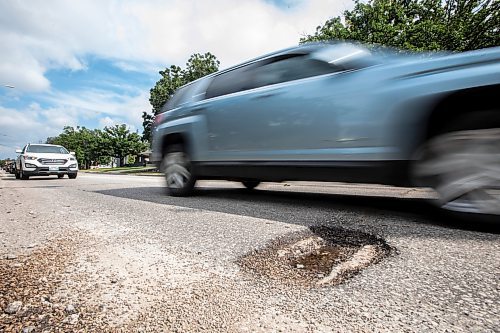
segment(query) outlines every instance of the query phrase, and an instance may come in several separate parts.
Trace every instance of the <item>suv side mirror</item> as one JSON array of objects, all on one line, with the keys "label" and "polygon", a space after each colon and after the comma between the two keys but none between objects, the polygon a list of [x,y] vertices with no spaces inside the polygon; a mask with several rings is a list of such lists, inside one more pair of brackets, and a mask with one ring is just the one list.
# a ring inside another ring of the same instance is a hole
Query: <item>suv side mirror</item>
[{"label": "suv side mirror", "polygon": [[75,152],[70,152],[71,155],[75,155]]},{"label": "suv side mirror", "polygon": [[14,151],[18,154],[21,154],[22,152],[22,150],[20,149],[16,149],[16,151]]}]

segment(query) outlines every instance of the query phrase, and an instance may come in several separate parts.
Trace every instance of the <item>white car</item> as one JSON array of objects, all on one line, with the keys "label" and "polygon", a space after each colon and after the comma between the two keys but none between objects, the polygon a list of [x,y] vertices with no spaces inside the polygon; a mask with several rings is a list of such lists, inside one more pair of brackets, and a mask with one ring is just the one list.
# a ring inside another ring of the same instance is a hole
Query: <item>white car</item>
[{"label": "white car", "polygon": [[77,177],[78,169],[78,163],[74,154],[74,152],[69,152],[63,146],[47,144],[28,144],[21,150],[15,150],[19,155],[16,161],[16,169],[15,173],[16,179],[28,180],[30,176],[41,176],[56,175],[60,178],[63,178],[66,173],[70,179],[74,179]]}]

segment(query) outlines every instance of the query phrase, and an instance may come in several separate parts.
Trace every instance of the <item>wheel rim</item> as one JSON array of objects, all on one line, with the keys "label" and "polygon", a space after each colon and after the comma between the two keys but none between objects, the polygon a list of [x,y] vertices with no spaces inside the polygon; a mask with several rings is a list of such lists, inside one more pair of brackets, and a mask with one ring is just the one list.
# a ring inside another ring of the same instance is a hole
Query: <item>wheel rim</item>
[{"label": "wheel rim", "polygon": [[189,161],[185,153],[181,152],[176,152],[170,153],[165,157],[163,164],[163,169],[166,177],[167,187],[171,188],[178,189],[184,188],[191,178],[191,174],[189,170]]},{"label": "wheel rim", "polygon": [[500,129],[490,129],[470,130],[448,133],[435,137],[420,149],[414,170],[414,175],[418,183],[432,186],[438,193],[440,197],[440,203],[443,208],[456,211],[500,215]]}]

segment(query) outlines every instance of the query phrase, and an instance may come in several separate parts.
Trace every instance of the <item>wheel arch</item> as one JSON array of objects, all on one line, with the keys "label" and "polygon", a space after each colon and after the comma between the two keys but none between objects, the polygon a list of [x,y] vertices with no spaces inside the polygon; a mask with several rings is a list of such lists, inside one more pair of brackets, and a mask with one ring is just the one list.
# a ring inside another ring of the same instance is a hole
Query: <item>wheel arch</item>
[{"label": "wheel arch", "polygon": [[[399,144],[398,148],[403,159],[412,161],[421,146],[432,137],[445,131],[446,125],[481,110],[495,110],[500,120],[500,101],[496,96],[500,96],[500,84],[477,87],[459,89],[448,92],[439,92],[431,94],[424,94],[412,99],[404,99],[402,103],[397,103],[394,109],[393,118],[387,130],[391,133],[389,142]],[[411,179],[410,162],[407,169],[403,171],[403,185],[414,185]]]},{"label": "wheel arch", "polygon": [[182,145],[186,151],[189,155],[191,154],[190,141],[187,134],[183,132],[174,132],[176,133],[172,133],[165,135],[162,139],[161,146],[162,158],[165,154],[169,150],[167,149],[173,145]]},{"label": "wheel arch", "polygon": [[[500,102],[497,97],[500,92],[500,84],[462,89],[440,95],[427,104],[416,123],[421,127],[421,131],[415,131],[416,135],[408,152],[411,160],[413,160],[422,146],[432,138],[440,134],[457,130],[461,130],[465,129],[463,125],[465,122],[467,129],[476,129],[492,127],[496,127],[500,122]],[[413,180],[411,174],[411,162],[408,166],[407,176],[411,185],[416,185]],[[499,120],[491,121],[492,114]],[[455,128],[455,124],[462,124],[462,126]],[[486,117],[489,121],[485,121]]]},{"label": "wheel arch", "polygon": [[[500,118],[500,99],[497,98],[500,96],[500,85],[493,85],[464,89],[450,93],[445,95],[434,104],[430,110],[425,121],[425,130],[423,134],[422,140],[425,141],[443,131],[451,121],[463,117],[472,116],[475,112],[486,111],[491,111],[497,113]],[[483,124],[485,127],[489,124]]]}]

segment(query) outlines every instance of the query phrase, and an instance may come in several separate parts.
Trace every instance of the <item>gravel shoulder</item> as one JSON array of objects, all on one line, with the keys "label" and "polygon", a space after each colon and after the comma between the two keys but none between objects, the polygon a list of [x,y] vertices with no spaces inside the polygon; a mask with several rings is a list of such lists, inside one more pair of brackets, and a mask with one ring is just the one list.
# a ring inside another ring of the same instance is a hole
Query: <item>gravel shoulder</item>
[{"label": "gravel shoulder", "polygon": [[[75,180],[40,178],[22,182],[0,172],[0,278],[5,282],[0,289],[0,331],[65,332],[156,332],[160,331],[197,332],[418,332],[426,331],[493,332],[500,330],[500,314],[497,306],[500,302],[500,238],[496,229],[483,231],[456,229],[451,222],[421,211],[430,207],[418,200],[431,194],[419,190],[333,184],[291,183],[265,186],[254,193],[248,193],[232,183],[210,182],[199,184],[203,189],[194,197],[184,199],[165,197],[159,177],[84,175]],[[278,240],[300,234],[316,237],[314,226],[325,226],[332,229],[372,235],[394,250],[388,256],[351,276],[340,284],[315,286],[278,282],[271,277],[245,269],[240,260],[253,253],[263,253]],[[9,305],[17,301],[22,303],[17,311],[6,311]]]}]

